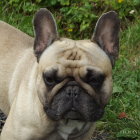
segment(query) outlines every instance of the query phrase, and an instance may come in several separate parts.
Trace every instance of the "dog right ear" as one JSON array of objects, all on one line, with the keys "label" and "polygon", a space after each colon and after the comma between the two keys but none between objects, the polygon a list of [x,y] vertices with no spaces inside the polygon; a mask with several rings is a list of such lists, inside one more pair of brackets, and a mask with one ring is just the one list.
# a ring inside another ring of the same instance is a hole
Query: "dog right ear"
[{"label": "dog right ear", "polygon": [[99,46],[99,47],[103,49],[109,57],[111,61],[113,67],[115,62],[115,61],[118,56],[119,52],[119,37],[120,25],[120,21],[117,13],[113,11],[109,11],[111,12],[108,12],[102,15],[99,19],[96,25],[94,34],[93,35],[91,41],[95,41]]},{"label": "dog right ear", "polygon": [[58,37],[57,28],[56,23],[50,11],[45,8],[41,8],[35,15],[33,23],[34,25],[35,35],[34,48],[34,52],[37,58],[37,61],[39,61],[39,59],[44,50],[55,41]]}]

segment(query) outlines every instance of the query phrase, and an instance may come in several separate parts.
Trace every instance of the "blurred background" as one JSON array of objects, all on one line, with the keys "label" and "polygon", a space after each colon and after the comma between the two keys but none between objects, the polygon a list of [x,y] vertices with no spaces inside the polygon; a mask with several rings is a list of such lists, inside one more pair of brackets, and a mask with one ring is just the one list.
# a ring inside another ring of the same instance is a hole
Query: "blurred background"
[{"label": "blurred background", "polygon": [[120,46],[120,55],[115,67],[113,70],[113,74],[114,83],[112,99],[106,109],[106,113],[101,121],[97,122],[97,128],[93,135],[93,140],[140,140],[140,0],[0,0],[0,19],[12,25],[26,33],[34,37],[34,34],[32,24],[32,20],[35,13],[39,8],[47,8],[53,13],[55,18],[57,22],[59,34],[62,37],[66,37],[74,39],[90,39],[94,31],[94,28],[97,20],[103,13],[108,11],[113,10],[117,12],[121,20]]}]

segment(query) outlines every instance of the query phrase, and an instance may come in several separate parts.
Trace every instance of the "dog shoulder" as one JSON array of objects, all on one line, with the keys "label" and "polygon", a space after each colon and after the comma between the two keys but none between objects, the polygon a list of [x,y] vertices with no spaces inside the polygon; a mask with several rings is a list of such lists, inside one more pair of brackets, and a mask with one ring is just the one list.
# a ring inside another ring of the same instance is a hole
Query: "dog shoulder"
[{"label": "dog shoulder", "polygon": [[26,44],[23,46],[33,46],[33,38],[25,33],[21,31],[13,26],[3,21],[0,21],[0,40],[1,44],[7,40],[9,41],[7,42],[14,42],[18,41],[18,45],[20,43],[22,44]]},{"label": "dog shoulder", "polygon": [[20,31],[11,25],[3,21],[0,21],[0,32],[1,36],[4,32],[11,34],[18,32],[20,32]]}]

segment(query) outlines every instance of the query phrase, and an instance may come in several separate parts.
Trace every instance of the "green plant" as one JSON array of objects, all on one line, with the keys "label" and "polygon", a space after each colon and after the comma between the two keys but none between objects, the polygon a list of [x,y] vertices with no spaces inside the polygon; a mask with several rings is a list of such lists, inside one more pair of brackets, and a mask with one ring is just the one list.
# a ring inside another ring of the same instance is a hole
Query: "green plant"
[{"label": "green plant", "polygon": [[[75,39],[89,38],[90,40],[92,33],[93,33],[95,24],[97,19],[101,14],[110,10],[114,10],[117,11],[121,19],[122,23],[122,28],[127,28],[127,24],[128,22],[132,23],[136,20],[140,13],[139,8],[140,4],[139,0],[75,0],[46,0],[48,1],[40,0],[2,0],[4,1],[0,1],[0,15],[2,19],[13,25],[15,24],[18,28],[31,35],[33,35],[33,31],[31,30],[27,30],[29,26],[30,27],[34,13],[41,7],[46,7],[54,13],[57,20],[59,32],[61,36],[66,36]],[[27,27],[25,27],[24,28],[25,22]]]}]

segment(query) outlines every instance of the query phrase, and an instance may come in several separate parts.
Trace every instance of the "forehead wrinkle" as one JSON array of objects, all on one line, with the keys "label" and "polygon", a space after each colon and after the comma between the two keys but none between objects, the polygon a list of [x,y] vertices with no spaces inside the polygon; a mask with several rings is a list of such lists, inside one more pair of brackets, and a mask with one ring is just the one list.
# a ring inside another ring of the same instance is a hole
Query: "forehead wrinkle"
[{"label": "forehead wrinkle", "polygon": [[68,58],[67,59],[71,60],[75,60],[75,58],[77,54],[77,52],[76,51],[72,51]]},{"label": "forehead wrinkle", "polygon": [[87,58],[85,54],[82,49],[75,46],[75,48],[70,49],[64,52],[63,51],[63,56],[60,57],[58,61],[60,62],[58,63],[60,63],[66,67],[69,67],[74,68],[83,66],[85,63],[86,62],[87,64]]},{"label": "forehead wrinkle", "polygon": [[88,64],[87,60],[70,60],[60,59],[59,62],[60,64],[67,68],[77,68],[82,67]]},{"label": "forehead wrinkle", "polygon": [[79,55],[76,45],[75,48],[70,49],[65,52],[64,55],[66,59],[71,60],[75,60],[76,56]]}]

